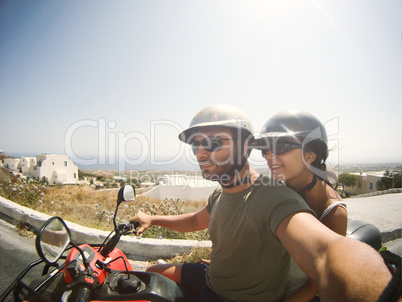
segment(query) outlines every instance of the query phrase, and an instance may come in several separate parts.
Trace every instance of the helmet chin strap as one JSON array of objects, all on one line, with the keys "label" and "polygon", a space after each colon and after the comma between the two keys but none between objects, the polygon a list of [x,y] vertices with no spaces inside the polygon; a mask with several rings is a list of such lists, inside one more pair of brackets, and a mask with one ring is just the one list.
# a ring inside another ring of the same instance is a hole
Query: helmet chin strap
[{"label": "helmet chin strap", "polygon": [[[251,181],[250,177],[247,176],[241,179],[236,180],[232,184],[231,182],[235,177],[239,175],[239,173],[243,168],[247,162],[248,157],[250,153],[250,151],[246,151],[248,152],[244,155],[239,163],[234,164],[230,170],[227,175],[229,179],[225,180],[227,179],[224,180],[220,178],[218,181],[220,185],[224,188],[231,188],[245,184],[250,183]],[[243,148],[245,147],[242,147],[241,153],[243,153]]]}]

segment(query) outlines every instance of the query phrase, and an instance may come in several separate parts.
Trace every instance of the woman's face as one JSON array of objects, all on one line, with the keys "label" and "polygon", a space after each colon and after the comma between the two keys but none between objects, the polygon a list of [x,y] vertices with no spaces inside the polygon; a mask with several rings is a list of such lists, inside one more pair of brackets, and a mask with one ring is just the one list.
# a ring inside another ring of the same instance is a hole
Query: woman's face
[{"label": "woman's face", "polygon": [[[289,151],[279,154],[274,154],[275,153],[279,153],[281,152],[276,152],[274,147],[274,153],[270,150],[264,155],[271,173],[271,177],[275,180],[279,180],[288,181],[295,179],[299,176],[303,176],[306,170],[310,171],[306,165],[307,164],[311,164],[315,158],[315,154],[311,152],[303,152],[301,146],[298,147],[294,146],[293,148],[289,148],[288,147]],[[287,149],[279,146],[280,142],[279,141],[276,150]]]}]

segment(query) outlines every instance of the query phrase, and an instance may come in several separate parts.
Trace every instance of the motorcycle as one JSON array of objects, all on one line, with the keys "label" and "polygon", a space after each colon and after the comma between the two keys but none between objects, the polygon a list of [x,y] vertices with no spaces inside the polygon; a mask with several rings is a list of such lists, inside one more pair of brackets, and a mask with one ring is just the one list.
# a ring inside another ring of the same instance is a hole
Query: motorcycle
[{"label": "motorcycle", "polygon": [[[0,297],[0,302],[3,302],[13,292],[13,301],[25,301],[29,302],[44,301],[80,302],[93,301],[99,302],[106,301],[124,301],[129,302],[136,301],[141,302],[150,301],[162,302],[185,301],[183,293],[178,284],[164,276],[156,273],[134,271],[124,253],[116,247],[122,235],[136,233],[135,229],[140,226],[136,223],[116,223],[118,208],[122,202],[135,200],[135,190],[131,185],[125,185],[119,190],[116,208],[113,219],[114,229],[102,244],[82,244],[78,245],[71,241],[71,233],[65,222],[59,217],[53,217],[44,223],[37,235],[35,245],[40,258],[27,266]],[[364,242],[378,250],[382,247],[381,235],[378,229],[372,225],[358,220],[351,220],[348,225],[347,236]],[[394,274],[394,281],[390,283],[388,290],[380,301],[390,301],[398,298],[400,294],[400,257],[386,251],[380,253],[388,263],[393,264],[389,268]],[[32,268],[45,263],[41,277],[27,284],[22,280]]]},{"label": "motorcycle", "polygon": [[[157,273],[134,271],[127,258],[116,246],[122,236],[132,234],[139,225],[130,223],[116,224],[116,218],[119,206],[122,202],[135,200],[135,189],[130,185],[125,185],[119,190],[116,208],[113,219],[114,229],[102,244],[82,244],[78,245],[71,241],[71,233],[65,222],[59,217],[53,217],[44,223],[37,235],[35,245],[40,258],[29,265],[12,283],[0,298],[2,302],[13,292],[14,301],[60,301],[65,302],[84,301],[155,301],[159,302],[184,301],[183,293],[175,282]],[[28,284],[22,281],[23,277],[34,267],[44,263],[42,276]],[[65,260],[59,265],[61,259]]]}]

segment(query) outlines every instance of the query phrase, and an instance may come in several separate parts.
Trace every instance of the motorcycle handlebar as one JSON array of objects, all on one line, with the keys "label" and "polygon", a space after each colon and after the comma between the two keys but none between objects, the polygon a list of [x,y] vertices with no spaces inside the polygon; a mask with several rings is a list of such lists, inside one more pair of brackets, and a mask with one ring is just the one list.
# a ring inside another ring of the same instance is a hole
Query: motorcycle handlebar
[{"label": "motorcycle handlebar", "polygon": [[137,222],[129,222],[125,223],[120,223],[116,228],[124,234],[129,233],[134,231],[141,225]]},{"label": "motorcycle handlebar", "polygon": [[131,222],[132,226],[133,224],[134,229],[136,229],[141,226],[139,222],[135,221]]},{"label": "motorcycle handlebar", "polygon": [[141,225],[137,222],[133,222],[133,223],[128,222],[126,223],[121,223],[117,225],[115,231],[115,235],[106,242],[101,249],[100,254],[105,257],[114,249],[119,241],[121,236],[130,234],[132,233],[136,234],[138,233],[134,230]]}]

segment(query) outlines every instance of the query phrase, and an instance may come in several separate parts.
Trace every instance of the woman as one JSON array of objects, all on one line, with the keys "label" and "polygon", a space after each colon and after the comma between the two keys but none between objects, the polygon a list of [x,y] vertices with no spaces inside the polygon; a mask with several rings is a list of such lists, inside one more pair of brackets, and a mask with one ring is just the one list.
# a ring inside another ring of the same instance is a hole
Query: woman
[{"label": "woman", "polygon": [[[346,207],[341,198],[337,193],[331,183],[331,179],[336,181],[335,175],[327,171],[325,161],[328,156],[327,136],[325,128],[321,122],[311,114],[300,111],[291,110],[278,113],[268,120],[262,129],[260,138],[255,141],[255,148],[262,150],[262,154],[268,163],[272,179],[277,182],[283,182],[302,196],[321,222],[329,228],[342,235],[346,235],[347,225],[347,214]],[[292,260],[289,275],[287,290],[287,295],[284,301],[311,301],[317,294],[316,286]]]}]

